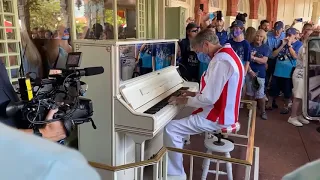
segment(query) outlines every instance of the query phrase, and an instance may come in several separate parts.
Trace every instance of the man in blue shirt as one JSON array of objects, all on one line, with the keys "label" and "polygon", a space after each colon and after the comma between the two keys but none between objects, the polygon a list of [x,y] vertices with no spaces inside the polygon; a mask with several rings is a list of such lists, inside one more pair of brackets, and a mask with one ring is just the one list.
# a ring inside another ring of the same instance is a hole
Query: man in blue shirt
[{"label": "man in blue shirt", "polygon": [[277,96],[279,96],[280,91],[284,92],[285,104],[283,109],[281,112],[283,115],[289,113],[288,105],[290,101],[292,94],[292,73],[296,65],[296,60],[298,56],[298,52],[301,46],[303,45],[301,41],[296,40],[296,35],[297,31],[293,28],[289,28],[286,32],[286,38],[282,40],[282,42],[278,48],[272,53],[272,57],[276,59],[275,69],[273,75],[271,83],[270,96],[272,97],[272,101],[269,101],[267,109],[272,109],[272,105],[271,103],[275,104],[275,100]]},{"label": "man in blue shirt", "polygon": [[248,41],[244,39],[244,33],[243,35],[244,26],[243,22],[239,20],[237,20],[232,23],[232,27],[231,32],[233,38],[228,40],[227,42],[228,44],[229,42],[233,49],[239,57],[241,60],[245,68],[245,73],[249,72],[248,71],[250,59],[251,58],[250,56],[251,52],[250,45]]},{"label": "man in blue shirt", "polygon": [[[251,99],[257,99],[260,108],[261,114],[261,118],[265,120],[267,120],[267,115],[265,111],[265,90],[264,90],[266,71],[266,65],[270,52],[268,47],[264,42],[266,39],[266,33],[263,29],[259,29],[256,33],[256,36],[253,43],[251,45],[251,56],[250,69],[247,76],[246,77],[246,95]],[[260,85],[260,89],[254,89],[253,86],[253,81],[256,77]]]},{"label": "man in blue shirt", "polygon": [[[274,30],[267,33],[267,42],[266,42],[270,50],[270,52],[272,52],[278,48],[281,43],[281,42],[285,37],[285,33],[283,32],[284,28],[284,26],[283,22],[279,21],[277,21],[274,25],[273,29]],[[270,53],[268,61],[268,67],[266,72],[265,85],[266,89],[268,87],[270,79],[273,74],[275,66],[276,60],[272,57],[272,53]],[[277,107],[275,103],[272,105],[276,108]]]},{"label": "man in blue shirt", "polygon": [[217,35],[219,39],[220,45],[224,46],[228,39],[228,33],[224,28],[224,21],[222,20],[216,20],[216,35]]}]

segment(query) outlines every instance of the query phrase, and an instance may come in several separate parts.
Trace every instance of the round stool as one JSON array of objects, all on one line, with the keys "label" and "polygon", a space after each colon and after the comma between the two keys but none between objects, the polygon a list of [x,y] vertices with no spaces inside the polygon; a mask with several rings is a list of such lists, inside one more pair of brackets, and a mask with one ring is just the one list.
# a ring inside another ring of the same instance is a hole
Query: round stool
[{"label": "round stool", "polygon": [[[216,136],[210,137],[205,139],[204,144],[207,149],[207,153],[211,154],[214,152],[224,153],[226,158],[231,158],[230,153],[230,152],[234,150],[234,144],[228,140],[224,139],[220,139],[222,138],[222,134],[218,134],[216,138]],[[222,163],[226,163],[226,166],[227,172],[222,171],[210,170],[209,171],[210,163],[213,162],[217,162],[217,160],[204,159],[203,161],[203,165],[202,180],[206,180],[207,176],[208,173],[212,173],[214,174],[218,173],[220,175],[227,175],[228,179],[229,180],[233,180],[232,168],[232,164],[230,162],[226,162],[222,161]]]}]

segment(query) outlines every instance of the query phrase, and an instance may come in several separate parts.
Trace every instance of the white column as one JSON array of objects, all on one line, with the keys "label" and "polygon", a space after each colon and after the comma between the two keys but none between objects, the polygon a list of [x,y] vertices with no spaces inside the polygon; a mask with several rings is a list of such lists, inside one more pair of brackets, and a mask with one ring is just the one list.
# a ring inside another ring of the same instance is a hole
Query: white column
[{"label": "white column", "polygon": [[225,17],[224,18],[225,24],[225,28],[226,28],[230,27],[232,23],[236,18],[236,16],[227,16]]},{"label": "white column", "polygon": [[259,28],[257,27],[261,24],[260,23],[258,19],[248,19],[246,23],[246,28],[249,27],[253,27],[257,29]]}]

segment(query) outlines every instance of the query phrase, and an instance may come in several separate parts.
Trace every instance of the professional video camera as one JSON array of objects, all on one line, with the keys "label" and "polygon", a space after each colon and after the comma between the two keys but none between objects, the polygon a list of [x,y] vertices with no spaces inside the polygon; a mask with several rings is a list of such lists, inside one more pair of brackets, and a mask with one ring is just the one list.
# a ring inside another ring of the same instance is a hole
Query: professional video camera
[{"label": "professional video camera", "polygon": [[[101,74],[104,72],[103,67],[92,67],[81,69],[75,69],[80,66],[81,58],[81,53],[75,52],[69,54],[64,69],[50,70],[49,79],[32,79],[24,77],[18,79],[19,87],[19,91],[22,101],[18,102],[12,102],[8,104],[6,110],[7,116],[14,116],[18,111],[22,112],[24,123],[30,128],[40,128],[46,124],[56,121],[63,121],[67,136],[69,135],[76,125],[82,124],[87,122],[91,122],[94,129],[97,129],[92,119],[93,109],[92,101],[79,96],[83,96],[87,89],[87,85],[79,79],[83,76],[91,76]],[[50,109],[55,109],[59,107],[59,111],[55,114],[53,119],[49,120],[45,119],[47,114]],[[57,67],[57,63],[62,63],[57,61],[55,67]]]}]

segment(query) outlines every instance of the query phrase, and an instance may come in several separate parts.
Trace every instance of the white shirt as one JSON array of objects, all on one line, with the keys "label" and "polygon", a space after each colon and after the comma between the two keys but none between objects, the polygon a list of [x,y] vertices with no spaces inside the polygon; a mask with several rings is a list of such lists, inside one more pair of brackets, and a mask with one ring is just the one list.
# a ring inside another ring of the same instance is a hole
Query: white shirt
[{"label": "white shirt", "polygon": [[231,64],[229,62],[225,61],[215,61],[214,59],[209,63],[212,63],[212,68],[206,72],[208,78],[208,82],[212,82],[213,83],[208,83],[206,84],[206,88],[204,88],[202,93],[197,93],[195,97],[191,97],[188,99],[187,106],[198,108],[209,106],[215,104],[217,100],[218,100],[225,85],[230,78],[234,71]]},{"label": "white shirt", "polygon": [[90,166],[85,158],[78,152],[61,145],[31,134],[27,134],[0,123],[0,179],[3,180],[69,180],[73,179],[80,180],[100,180],[100,177],[96,171]]}]

